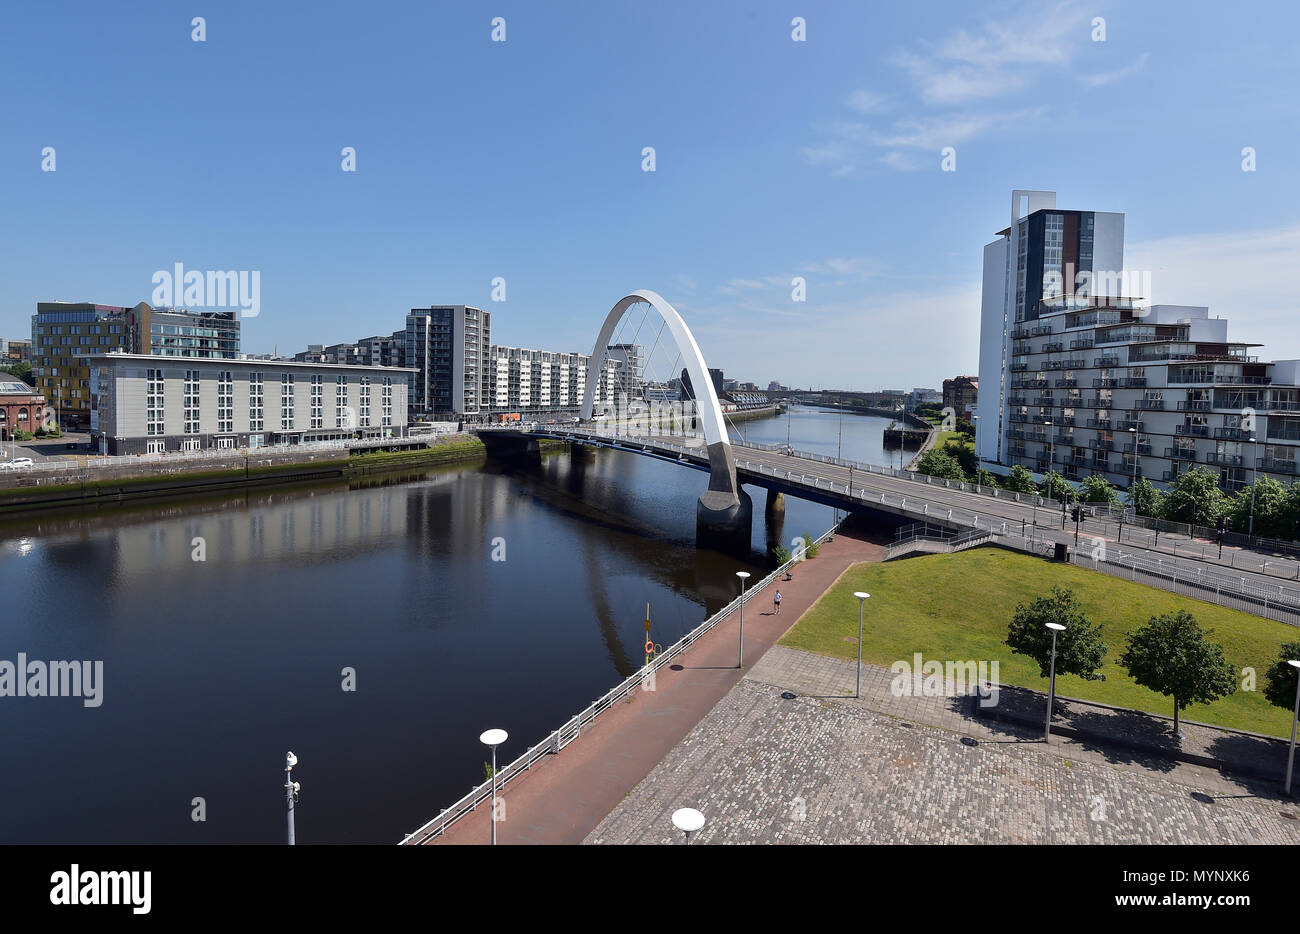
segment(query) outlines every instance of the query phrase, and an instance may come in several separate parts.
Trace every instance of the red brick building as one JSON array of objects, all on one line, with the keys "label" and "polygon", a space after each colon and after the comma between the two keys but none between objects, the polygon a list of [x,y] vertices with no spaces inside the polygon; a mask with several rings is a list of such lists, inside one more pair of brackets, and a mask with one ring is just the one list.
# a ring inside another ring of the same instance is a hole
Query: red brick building
[{"label": "red brick building", "polygon": [[47,414],[52,421],[53,411],[47,410],[45,397],[27,384],[17,380],[0,378],[0,440],[11,440],[14,431],[23,431],[32,433],[46,424]]},{"label": "red brick building", "polygon": [[959,417],[969,421],[975,409],[978,397],[979,378],[974,376],[959,376],[943,380],[943,387],[942,391],[944,407],[952,407]]}]

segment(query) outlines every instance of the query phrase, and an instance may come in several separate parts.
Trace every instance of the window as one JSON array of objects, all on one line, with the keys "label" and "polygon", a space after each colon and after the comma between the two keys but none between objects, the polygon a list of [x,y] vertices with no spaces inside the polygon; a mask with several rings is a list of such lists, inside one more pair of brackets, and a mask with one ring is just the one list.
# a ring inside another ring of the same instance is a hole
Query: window
[{"label": "window", "polygon": [[355,427],[355,420],[350,417],[351,413],[349,405],[348,390],[348,379],[346,374],[337,374],[336,379],[336,428],[350,428]]},{"label": "window", "polygon": [[[184,425],[183,430],[185,434],[198,434],[200,430],[199,370],[186,370],[184,386]],[[184,450],[191,450],[189,446]]]},{"label": "window", "polygon": [[315,429],[323,428],[323,375],[316,374],[311,377],[310,394],[310,428]]},{"label": "window", "polygon": [[236,439],[232,437],[224,437],[216,439],[216,447],[220,449],[230,449],[234,448]]},{"label": "window", "polygon": [[218,376],[218,433],[228,433],[233,432],[233,375],[231,371],[219,371]]},{"label": "window", "polygon": [[261,432],[264,427],[264,374],[259,372],[249,374],[249,431]]},{"label": "window", "polygon": [[[150,369],[147,371],[146,394],[147,435],[154,436],[160,436],[164,434],[164,383],[161,369]],[[161,441],[156,443],[161,446]]]},{"label": "window", "polygon": [[360,379],[360,402],[359,425],[362,427],[369,427],[371,423],[370,392],[370,376],[362,376]]},{"label": "window", "polygon": [[186,438],[182,440],[182,445],[181,449],[185,451],[197,451],[201,449],[201,439],[197,438]]},{"label": "window", "polygon": [[282,373],[281,378],[281,430],[288,430],[293,429],[295,420],[294,403],[294,373]]},{"label": "window", "polygon": [[388,427],[392,425],[392,377],[384,377],[384,382],[382,388],[381,426]]},{"label": "window", "polygon": [[146,446],[146,452],[150,454],[162,454],[165,450],[165,441],[161,440],[148,440]]}]

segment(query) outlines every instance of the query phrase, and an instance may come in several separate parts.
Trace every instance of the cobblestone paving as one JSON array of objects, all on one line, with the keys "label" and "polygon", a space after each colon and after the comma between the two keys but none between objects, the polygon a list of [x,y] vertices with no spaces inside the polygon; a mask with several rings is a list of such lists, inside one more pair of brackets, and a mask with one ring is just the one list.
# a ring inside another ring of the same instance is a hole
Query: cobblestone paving
[{"label": "cobblestone paving", "polygon": [[681,834],[671,826],[672,810],[694,806],[707,816],[693,843],[1300,843],[1300,821],[1282,816],[1300,810],[1275,798],[1252,796],[1233,784],[1233,795],[1214,795],[1155,771],[1079,760],[1005,734],[964,746],[960,731],[917,723],[915,706],[906,720],[834,698],[802,695],[790,700],[780,697],[783,687],[760,680],[759,663],[586,839],[587,843],[681,843]]}]

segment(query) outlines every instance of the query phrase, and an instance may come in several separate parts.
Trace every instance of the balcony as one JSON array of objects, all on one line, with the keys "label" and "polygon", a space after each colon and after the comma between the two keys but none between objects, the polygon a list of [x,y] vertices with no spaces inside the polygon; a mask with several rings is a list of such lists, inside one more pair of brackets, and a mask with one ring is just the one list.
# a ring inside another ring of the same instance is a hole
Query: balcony
[{"label": "balcony", "polygon": [[1115,378],[1099,378],[1093,380],[1093,388],[1117,388],[1119,385],[1119,380]]},{"label": "balcony", "polygon": [[1111,468],[1109,460],[1105,458],[1094,458],[1088,461],[1087,466],[1095,472],[1110,472]]},{"label": "balcony", "polygon": [[1077,388],[1078,384],[1078,378],[1059,378],[1055,380],[1054,384],[1056,388]]},{"label": "balcony", "polygon": [[1126,377],[1120,379],[1120,386],[1123,388],[1143,388],[1147,386],[1147,377]]},{"label": "balcony", "polygon": [[[1152,445],[1148,442],[1144,442],[1137,445],[1137,454],[1142,455],[1152,455]],[[1123,450],[1131,456],[1135,445],[1131,442],[1123,445]]]},{"label": "balcony", "polygon": [[1033,326],[1029,331],[1029,337],[1035,337],[1049,335],[1052,333],[1052,328],[1048,325]]},{"label": "balcony", "polygon": [[1257,458],[1257,469],[1273,473],[1282,473],[1294,475],[1298,473],[1297,468],[1297,462],[1293,460],[1282,460],[1270,458]]},{"label": "balcony", "polygon": [[1177,407],[1178,411],[1210,411],[1212,403],[1208,400],[1186,400],[1177,402]]},{"label": "balcony", "polygon": [[1029,366],[1027,362],[1014,362],[1009,365],[1009,370],[1013,372],[1022,372],[1027,370]]},{"label": "balcony", "polygon": [[1181,474],[1176,470],[1167,470],[1163,472],[1162,479],[1165,482],[1172,482],[1177,480]]},{"label": "balcony", "polygon": [[1145,431],[1144,422],[1140,421],[1126,420],[1121,420],[1116,423],[1115,430],[1120,431],[1130,431],[1135,429],[1139,432]]},{"label": "balcony", "polygon": [[1209,437],[1209,425],[1203,425],[1181,424],[1176,426],[1175,431],[1177,435],[1200,437]]},{"label": "balcony", "polygon": [[1018,343],[1013,345],[1012,351],[1014,355],[1019,356],[1027,355],[1033,352],[1030,344]]},{"label": "balcony", "polygon": [[1211,380],[1216,384],[1247,385],[1269,385],[1272,381],[1271,377],[1265,376],[1220,376],[1216,375]]},{"label": "balcony", "polygon": [[1166,448],[1164,456],[1167,458],[1193,461],[1197,460],[1197,454],[1194,448],[1176,447],[1171,448]]},{"label": "balcony", "polygon": [[1278,399],[1274,399],[1260,404],[1269,411],[1280,412],[1300,412],[1300,400]]},{"label": "balcony", "polygon": [[1101,429],[1108,430],[1112,429],[1112,420],[1108,418],[1089,418],[1086,423],[1086,427],[1093,429]]},{"label": "balcony", "polygon": [[1214,437],[1218,439],[1240,441],[1245,441],[1250,440],[1251,434],[1250,432],[1238,427],[1216,427],[1214,430]]},{"label": "balcony", "polygon": [[1102,356],[1094,358],[1093,363],[1095,367],[1114,367],[1120,365],[1119,357],[1115,356]]},{"label": "balcony", "polygon": [[1021,340],[1029,337],[1030,335],[1029,329],[1025,328],[1014,328],[1011,332],[1011,338],[1014,340]]},{"label": "balcony", "polygon": [[1049,396],[1039,396],[1034,398],[1032,404],[1041,407],[1050,407],[1055,404],[1053,398]]},{"label": "balcony", "polygon": [[1095,408],[1103,408],[1108,409],[1112,407],[1114,403],[1112,399],[1098,396],[1090,397],[1080,403],[1086,407]]},{"label": "balcony", "polygon": [[1047,353],[1062,352],[1064,349],[1064,342],[1060,341],[1051,341],[1043,343],[1042,352]]},{"label": "balcony", "polygon": [[1023,395],[1013,395],[1008,397],[1008,404],[1020,406],[1021,405],[1027,405],[1027,397]]},{"label": "balcony", "polygon": [[1222,466],[1230,466],[1235,467],[1243,465],[1244,461],[1243,455],[1237,454],[1229,454],[1216,452],[1212,452],[1207,454],[1205,463]]},{"label": "balcony", "polygon": [[1094,339],[1078,339],[1070,342],[1070,348],[1072,351],[1093,349],[1094,345]]},{"label": "balcony", "polygon": [[1137,409],[1150,410],[1161,410],[1165,409],[1165,400],[1161,399],[1153,399],[1145,398],[1137,400],[1135,406]]},{"label": "balcony", "polygon": [[1081,454],[1070,454],[1063,457],[1060,461],[1064,464],[1076,466],[1087,466],[1090,462],[1088,456]]},{"label": "balcony", "polygon": [[1062,433],[1054,436],[1054,441],[1056,444],[1071,445],[1075,444],[1073,434],[1066,434]]},{"label": "balcony", "polygon": [[1010,422],[1015,423],[1024,423],[1029,421],[1029,416],[1024,413],[1011,413],[1009,417]]},{"label": "balcony", "polygon": [[1018,446],[1012,446],[1008,448],[1009,455],[1013,457],[1027,458],[1027,453],[1026,448],[1022,445]]},{"label": "balcony", "polygon": [[1110,451],[1114,450],[1114,444],[1113,440],[1105,439],[1092,439],[1089,443],[1090,448],[1097,450]]},{"label": "balcony", "polygon": [[1053,418],[1053,424],[1062,427],[1071,427],[1075,425],[1075,420],[1074,416],[1058,416]]}]

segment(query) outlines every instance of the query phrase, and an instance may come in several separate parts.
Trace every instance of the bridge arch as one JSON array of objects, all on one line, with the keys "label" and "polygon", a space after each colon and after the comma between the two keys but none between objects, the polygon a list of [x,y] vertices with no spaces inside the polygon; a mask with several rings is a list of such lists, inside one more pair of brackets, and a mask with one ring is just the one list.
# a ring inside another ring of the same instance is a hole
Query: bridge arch
[{"label": "bridge arch", "polygon": [[590,360],[581,411],[582,420],[590,420],[593,414],[595,396],[608,354],[609,342],[628,308],[638,303],[647,303],[661,316],[681,356],[695,394],[696,416],[703,430],[710,462],[709,489],[700,497],[697,518],[709,525],[723,527],[738,526],[748,527],[750,511],[749,498],[738,485],[734,459],[720,403],[698,344],[679,312],[657,292],[642,289],[632,292],[620,299],[609,311],[598,334]]}]

